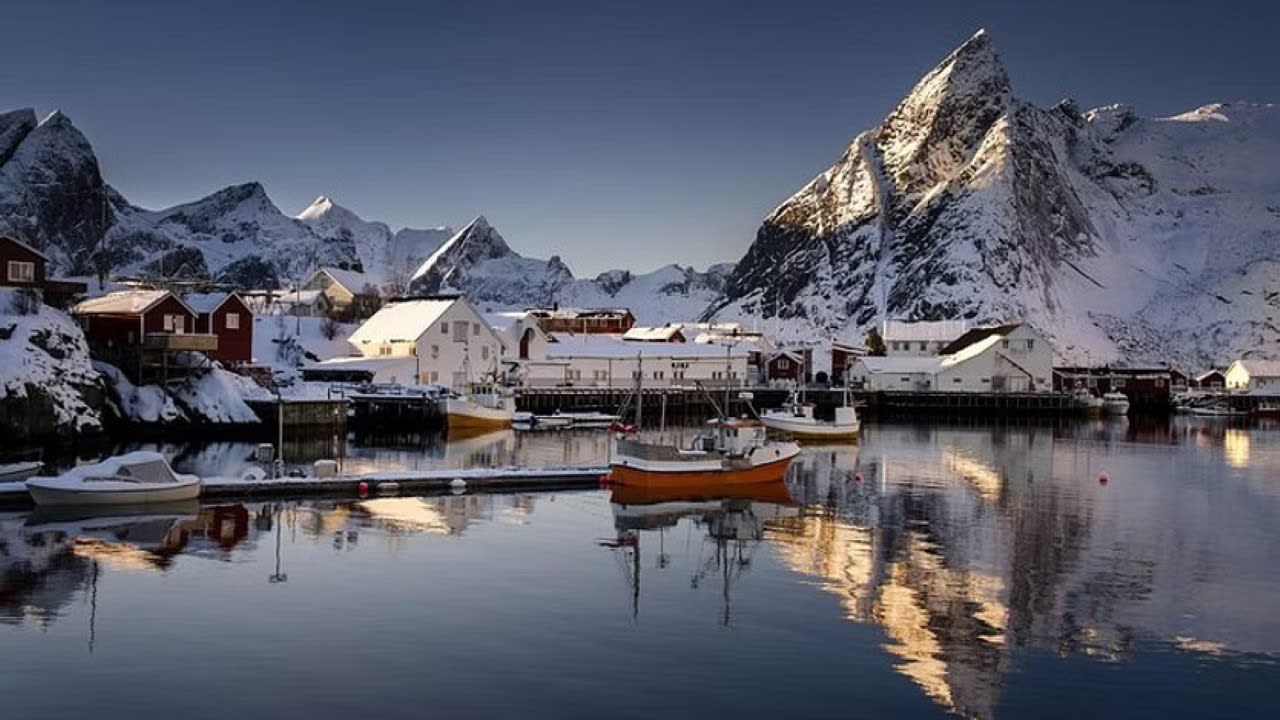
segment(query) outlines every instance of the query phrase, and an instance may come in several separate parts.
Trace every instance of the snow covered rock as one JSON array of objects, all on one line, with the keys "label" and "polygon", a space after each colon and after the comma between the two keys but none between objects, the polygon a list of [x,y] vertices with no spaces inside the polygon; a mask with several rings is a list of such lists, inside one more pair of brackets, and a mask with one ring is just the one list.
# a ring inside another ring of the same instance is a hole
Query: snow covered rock
[{"label": "snow covered rock", "polygon": [[91,433],[102,430],[101,410],[104,400],[102,384],[90,361],[87,343],[79,327],[65,314],[38,303],[28,303],[20,292],[9,289],[0,289],[0,431],[12,438]]},{"label": "snow covered rock", "polygon": [[1070,100],[1046,110],[1016,98],[989,35],[979,31],[926,75],[881,124],[858,135],[837,161],[768,216],[708,316],[781,322],[784,335],[856,341],[883,319],[968,319],[980,322],[1027,318],[1049,336],[1061,361],[1176,360],[1198,368],[1246,353],[1280,354],[1276,288],[1280,279],[1279,167],[1263,158],[1280,157],[1280,107],[1215,105],[1172,118],[1146,121],[1122,105],[1081,113]]}]

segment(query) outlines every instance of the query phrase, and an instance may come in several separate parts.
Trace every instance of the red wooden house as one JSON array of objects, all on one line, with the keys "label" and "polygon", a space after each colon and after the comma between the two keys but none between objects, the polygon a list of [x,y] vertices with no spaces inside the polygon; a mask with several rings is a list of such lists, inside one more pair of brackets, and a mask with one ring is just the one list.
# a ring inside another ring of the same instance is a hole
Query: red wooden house
[{"label": "red wooden house", "polygon": [[591,334],[623,334],[633,328],[636,322],[635,316],[627,308],[592,308],[588,309],[570,308],[530,309],[530,314],[538,323],[541,330],[546,333],[557,332]]},{"label": "red wooden house", "polygon": [[217,336],[217,348],[207,353],[210,358],[225,363],[247,363],[253,361],[253,331],[254,315],[248,304],[235,292],[227,294],[189,294],[183,299],[197,314],[195,332]]},{"label": "red wooden house", "polygon": [[86,284],[48,279],[47,274],[48,258],[43,253],[24,243],[10,237],[0,236],[0,286],[35,289],[41,291],[44,298],[51,304],[64,307],[72,297],[83,294],[87,290]]},{"label": "red wooden house", "polygon": [[173,294],[164,290],[129,290],[111,293],[79,303],[70,311],[79,319],[91,347],[111,349],[139,347],[149,349],[208,351],[217,347],[216,337],[197,334],[197,312]]},{"label": "red wooden house", "polygon": [[804,383],[812,380],[812,350],[806,348],[802,350],[781,350],[770,355],[766,363],[765,372],[767,381],[800,381],[803,372]]}]

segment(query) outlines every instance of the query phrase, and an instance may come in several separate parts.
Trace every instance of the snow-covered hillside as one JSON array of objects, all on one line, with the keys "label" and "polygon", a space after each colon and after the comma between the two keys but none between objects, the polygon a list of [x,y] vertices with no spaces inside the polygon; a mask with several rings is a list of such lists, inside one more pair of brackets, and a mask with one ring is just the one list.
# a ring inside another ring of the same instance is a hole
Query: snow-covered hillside
[{"label": "snow-covered hillside", "polygon": [[881,125],[859,134],[836,162],[768,216],[709,316],[727,318],[782,317],[790,334],[856,340],[882,319],[1029,319],[1050,335],[1061,361],[1176,360],[1197,367],[1245,354],[1279,354],[1280,268],[1280,165],[1280,107],[1256,105],[1215,105],[1172,118],[1147,120],[1120,106],[1082,113],[1070,100],[1046,110],[1016,98],[989,35],[980,31],[926,75]]}]

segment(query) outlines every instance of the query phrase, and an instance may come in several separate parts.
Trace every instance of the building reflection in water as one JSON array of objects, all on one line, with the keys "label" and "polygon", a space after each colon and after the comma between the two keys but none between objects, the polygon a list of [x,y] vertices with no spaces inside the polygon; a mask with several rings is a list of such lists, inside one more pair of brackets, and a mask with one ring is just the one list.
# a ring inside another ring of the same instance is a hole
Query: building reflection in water
[{"label": "building reflection in water", "polygon": [[[984,429],[974,432],[900,427],[870,429],[860,449],[809,448],[793,465],[789,479],[800,513],[768,522],[768,534],[783,561],[794,570],[823,579],[823,588],[839,597],[850,620],[880,625],[887,637],[885,649],[899,660],[895,667],[944,708],[971,717],[991,717],[1010,669],[1010,654],[1021,647],[1117,660],[1127,657],[1139,637],[1169,642],[1189,651],[1276,653],[1280,645],[1264,583],[1250,581],[1275,561],[1262,518],[1277,512],[1277,488],[1244,487],[1260,491],[1253,497],[1218,491],[1214,482],[1170,492],[1161,485],[1179,471],[1198,481],[1176,446],[1126,448],[1123,454],[1105,450],[1122,424],[1112,423],[1088,430],[1090,445],[1056,442],[1054,431]],[[1227,463],[1238,468],[1249,463],[1249,435],[1228,430],[1221,441]],[[1245,527],[1223,535],[1220,522],[1246,519]],[[1106,486],[1095,480],[1104,471],[1114,479]]]}]

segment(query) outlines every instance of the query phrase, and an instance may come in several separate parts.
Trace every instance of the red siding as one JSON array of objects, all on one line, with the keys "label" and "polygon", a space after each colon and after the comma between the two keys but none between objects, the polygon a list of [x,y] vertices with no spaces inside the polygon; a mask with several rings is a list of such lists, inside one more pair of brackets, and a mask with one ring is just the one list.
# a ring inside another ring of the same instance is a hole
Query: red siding
[{"label": "red siding", "polygon": [[130,317],[120,316],[83,316],[81,321],[85,330],[86,337],[90,345],[107,348],[128,347],[140,345],[141,341],[140,332],[140,322],[137,316]]},{"label": "red siding", "polygon": [[[252,340],[253,334],[253,313],[238,296],[233,295],[214,310],[211,328],[209,314],[201,314],[198,326],[201,333],[215,334],[219,337],[217,350],[208,354],[210,358],[225,363],[247,363],[253,360]],[[238,315],[238,327],[234,329],[228,328],[228,319],[230,315]]]},{"label": "red siding", "polygon": [[[38,287],[42,285],[46,277],[46,261],[42,256],[6,237],[0,237],[0,286],[21,287]],[[34,274],[32,282],[15,282],[9,280],[8,271],[8,265],[10,260],[20,262],[30,262],[34,264]]]},{"label": "red siding", "polygon": [[188,310],[184,304],[173,296],[168,296],[148,310],[144,316],[144,328],[146,333],[163,333],[167,332],[164,326],[164,316],[169,315],[181,315],[185,317],[184,332],[189,333],[197,333],[197,316]]}]

